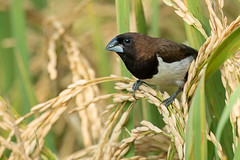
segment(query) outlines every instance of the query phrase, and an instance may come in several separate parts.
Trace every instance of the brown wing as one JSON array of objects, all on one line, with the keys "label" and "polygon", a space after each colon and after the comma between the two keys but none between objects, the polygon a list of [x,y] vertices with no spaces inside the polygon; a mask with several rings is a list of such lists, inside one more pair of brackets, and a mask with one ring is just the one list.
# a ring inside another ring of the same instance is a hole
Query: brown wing
[{"label": "brown wing", "polygon": [[189,56],[193,56],[194,60],[195,59],[197,55],[197,51],[194,49],[185,45],[176,43],[175,42],[163,39],[161,39],[162,42],[158,44],[157,54],[164,60],[162,61],[170,63],[181,60]]}]

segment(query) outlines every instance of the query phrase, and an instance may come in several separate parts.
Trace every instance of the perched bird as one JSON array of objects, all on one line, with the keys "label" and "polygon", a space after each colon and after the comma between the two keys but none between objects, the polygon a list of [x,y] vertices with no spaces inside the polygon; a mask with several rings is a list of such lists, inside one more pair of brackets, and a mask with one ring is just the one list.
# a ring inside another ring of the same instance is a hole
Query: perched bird
[{"label": "perched bird", "polygon": [[192,61],[197,57],[198,52],[194,49],[183,44],[181,44],[168,40],[159,38],[155,38],[139,33],[130,32],[128,33],[120,34],[110,41],[105,50],[109,51],[113,51],[117,53],[121,58],[130,72],[134,76],[139,79],[133,84],[133,97],[135,97],[135,92],[138,88],[143,82],[154,85],[161,86],[170,86],[174,85],[178,86],[177,91],[168,98],[163,101],[166,107],[173,102],[178,93],[182,91],[187,78],[188,70]]}]

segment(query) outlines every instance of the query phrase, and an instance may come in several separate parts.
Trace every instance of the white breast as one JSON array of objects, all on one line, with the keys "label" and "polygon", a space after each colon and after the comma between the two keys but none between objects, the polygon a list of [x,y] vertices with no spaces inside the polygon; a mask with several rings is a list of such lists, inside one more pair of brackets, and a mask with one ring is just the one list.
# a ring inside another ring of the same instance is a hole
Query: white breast
[{"label": "white breast", "polygon": [[184,79],[186,74],[193,59],[192,55],[188,57],[179,61],[168,63],[164,62],[161,57],[158,56],[159,65],[158,68],[158,73],[155,75],[150,79],[144,79],[143,81],[147,82],[147,83],[160,86],[167,85],[172,85],[183,86],[184,84]]}]

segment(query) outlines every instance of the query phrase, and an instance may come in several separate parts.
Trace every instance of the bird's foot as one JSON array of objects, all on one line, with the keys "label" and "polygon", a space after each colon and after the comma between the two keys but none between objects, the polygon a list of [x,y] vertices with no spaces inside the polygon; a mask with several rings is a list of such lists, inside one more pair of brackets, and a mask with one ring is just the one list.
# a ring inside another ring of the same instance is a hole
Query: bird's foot
[{"label": "bird's foot", "polygon": [[168,98],[164,100],[163,100],[161,104],[165,103],[164,104],[167,109],[169,105],[173,102],[177,95],[177,94],[183,90],[182,87],[179,87],[177,91]]},{"label": "bird's foot", "polygon": [[138,80],[133,84],[132,88],[133,90],[133,94],[132,94],[135,99],[136,99],[135,95],[135,91],[139,89],[139,87],[143,82],[144,81]]},{"label": "bird's foot", "polygon": [[174,101],[175,97],[170,96],[170,97],[162,101],[162,105],[164,102],[164,104],[167,109],[169,105]]}]

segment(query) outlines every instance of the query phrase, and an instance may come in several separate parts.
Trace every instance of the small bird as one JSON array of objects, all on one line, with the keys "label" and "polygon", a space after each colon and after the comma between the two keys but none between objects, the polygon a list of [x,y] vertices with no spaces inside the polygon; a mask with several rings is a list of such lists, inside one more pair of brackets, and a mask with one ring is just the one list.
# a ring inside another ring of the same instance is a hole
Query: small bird
[{"label": "small bird", "polygon": [[179,92],[180,93],[183,89],[185,81],[186,83],[189,68],[191,63],[197,56],[198,52],[194,49],[183,44],[181,44],[168,40],[160,38],[154,38],[143,34],[132,32],[128,32],[117,36],[109,42],[105,49],[105,50],[110,51],[114,51],[120,56],[128,70],[138,79],[133,86],[133,96],[135,99],[135,92],[143,82],[144,83],[160,86],[178,86],[177,91],[168,98],[162,101],[167,108],[171,104]]}]

